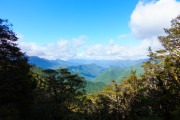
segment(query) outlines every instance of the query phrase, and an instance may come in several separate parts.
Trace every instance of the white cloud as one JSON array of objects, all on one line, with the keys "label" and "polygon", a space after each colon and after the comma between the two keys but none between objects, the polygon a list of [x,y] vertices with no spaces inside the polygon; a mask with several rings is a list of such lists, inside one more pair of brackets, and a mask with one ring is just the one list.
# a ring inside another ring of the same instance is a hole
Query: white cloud
[{"label": "white cloud", "polygon": [[83,55],[81,53],[81,56],[76,56],[79,57],[81,59],[83,57],[87,59],[102,59],[107,60],[112,59],[110,60],[117,59],[138,59],[147,58],[148,50],[149,46],[152,46],[153,49],[156,50],[160,48],[161,48],[161,46],[156,37],[153,37],[151,40],[145,39],[140,42],[142,43],[138,45],[133,47],[129,47],[123,46],[114,42],[113,43],[111,39],[107,45],[98,44],[93,46],[91,46],[84,51]]},{"label": "white cloud", "polygon": [[83,45],[84,43],[84,41],[87,37],[84,35],[80,36],[77,38],[75,38],[71,41],[73,41],[73,46],[75,47],[79,47]]},{"label": "white cloud", "polygon": [[[53,43],[41,46],[31,42],[25,42],[22,40],[19,41],[19,46],[22,50],[23,51],[27,53],[27,55],[32,56],[38,56],[42,58],[51,59],[69,59],[73,58],[80,59],[108,59],[106,60],[112,59],[110,60],[117,59],[137,59],[146,58],[148,53],[148,51],[147,51],[149,46],[153,46],[153,49],[157,49],[161,47],[161,46],[158,41],[157,43],[157,38],[153,38],[153,40],[150,40],[146,39],[142,41],[141,40],[141,44],[133,47],[126,47],[118,44],[111,40],[110,40],[108,44],[104,45],[100,44],[92,45],[94,46],[89,46],[88,48],[84,48],[83,47],[83,45],[74,47],[76,43],[72,40],[64,40],[62,39],[56,42],[58,43],[54,44]],[[81,48],[82,49],[82,47],[84,49],[80,51]]]},{"label": "white cloud", "polygon": [[125,34],[120,34],[118,37],[120,39],[125,38],[129,35]]},{"label": "white cloud", "polygon": [[[113,40],[111,40],[106,44],[96,44],[91,46],[86,44],[85,40],[87,37],[83,35],[76,38],[72,38],[71,40],[63,39],[58,40],[56,43],[52,43],[44,45],[38,45],[34,43],[30,42],[26,42],[22,40],[19,41],[19,47],[29,55],[32,56],[38,56],[43,58],[52,59],[70,59],[74,58],[79,59],[108,59],[106,60],[113,59],[136,59],[147,58],[148,52],[148,48],[151,46],[154,51],[162,47],[157,38],[159,36],[164,34],[163,28],[169,28],[171,24],[170,21],[177,16],[180,12],[180,2],[173,0],[155,0],[150,2],[146,2],[146,3],[141,0],[137,5],[135,9],[132,13],[130,22],[129,23],[133,35],[141,41],[139,45],[136,45],[132,47],[124,46],[117,43]],[[122,34],[118,36],[119,40],[128,36],[128,34]]]},{"label": "white cloud", "polygon": [[145,39],[156,36],[163,35],[164,31],[163,28],[169,28],[171,24],[170,21],[174,18],[179,14],[180,14],[180,2],[178,2],[175,0],[155,0],[150,2],[144,3],[143,1],[139,1],[139,2],[136,7],[131,16],[131,19],[129,24],[131,29],[134,36],[140,39]]},{"label": "white cloud", "polygon": [[112,40],[111,40],[106,44],[97,44],[90,46],[86,47],[82,47],[86,44],[85,41],[86,37],[85,37],[79,36],[81,37],[74,38],[70,40],[61,39],[56,42],[57,43],[52,43],[44,45],[38,45],[34,43],[30,42],[26,42],[22,39],[18,41],[18,44],[20,48],[30,56],[38,56],[42,58],[50,59],[54,60],[55,59],[73,59],[71,58],[78,59],[98,59],[102,60],[125,59],[138,59],[147,58],[148,51],[148,47],[151,46],[154,50],[160,48],[161,46],[158,41],[156,37],[151,38],[151,40],[147,39],[142,40],[140,44],[133,47],[129,47],[123,46],[119,44]]},{"label": "white cloud", "polygon": [[60,39],[57,43],[58,47],[61,48],[67,47],[67,46],[69,42],[68,40]]},{"label": "white cloud", "polygon": [[27,55],[32,56],[38,56],[42,58],[51,59],[65,59],[74,58],[77,54],[80,48],[79,47],[79,46],[84,44],[84,40],[87,38],[84,36],[80,36],[80,37],[72,39],[73,40],[69,40],[61,39],[56,42],[57,43],[52,43],[44,45],[38,45],[32,42],[25,42],[24,40],[20,39],[18,42],[19,47],[23,50],[22,51],[26,52]]}]

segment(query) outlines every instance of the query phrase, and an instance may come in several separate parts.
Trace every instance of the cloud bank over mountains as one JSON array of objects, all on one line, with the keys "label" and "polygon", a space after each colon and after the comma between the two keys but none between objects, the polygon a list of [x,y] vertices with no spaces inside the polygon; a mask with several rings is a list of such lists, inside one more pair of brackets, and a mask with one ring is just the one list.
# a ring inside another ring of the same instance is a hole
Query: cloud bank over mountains
[{"label": "cloud bank over mountains", "polygon": [[171,24],[170,21],[177,16],[180,12],[180,3],[175,0],[152,0],[154,1],[147,2],[139,1],[136,7],[132,13],[130,17],[129,26],[132,33],[129,33],[121,35],[117,35],[118,40],[124,39],[129,34],[130,34],[141,43],[132,47],[119,44],[114,40],[109,40],[109,43],[104,44],[100,43],[99,44],[91,45],[86,44],[86,40],[88,36],[82,35],[76,38],[72,38],[71,40],[61,39],[55,43],[51,43],[44,45],[38,45],[35,43],[30,42],[26,42],[22,36],[18,43],[20,48],[30,56],[37,56],[48,59],[101,59],[106,60],[111,59],[109,60],[118,59],[137,59],[146,58],[148,53],[148,47],[151,46],[155,50],[162,48],[156,36],[164,35],[164,31],[163,28],[169,28]]},{"label": "cloud bank over mountains", "polygon": [[39,57],[48,59],[52,60],[59,59],[63,59],[74,58],[79,51],[79,49],[84,43],[85,38],[86,40],[86,36],[80,36],[71,40],[67,40],[63,39],[58,40],[56,43],[51,43],[44,45],[38,45],[34,43],[30,42],[24,42],[23,38],[22,37],[19,41],[19,47],[24,51],[30,56],[39,56]]}]

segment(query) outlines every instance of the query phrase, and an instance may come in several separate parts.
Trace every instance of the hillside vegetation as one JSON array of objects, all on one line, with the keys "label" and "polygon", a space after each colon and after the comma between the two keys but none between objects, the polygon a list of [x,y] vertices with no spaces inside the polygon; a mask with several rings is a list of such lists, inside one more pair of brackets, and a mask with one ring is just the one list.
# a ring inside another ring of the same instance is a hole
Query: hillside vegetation
[{"label": "hillside vegetation", "polygon": [[[97,93],[98,92],[102,90],[103,90],[106,85],[106,84],[102,82],[98,82],[86,81],[85,79],[86,86],[84,88],[87,94]],[[44,72],[45,69],[41,68],[37,66],[32,66],[31,68],[31,72],[34,73],[35,76],[33,77],[37,77],[37,76],[41,78],[45,77],[46,76]]]},{"label": "hillside vegetation", "polygon": [[143,74],[144,73],[143,66],[142,68],[143,63],[142,63],[129,67],[119,67],[111,68],[104,72],[98,76],[92,81],[97,82],[103,82],[107,84],[111,83],[113,80],[114,80],[119,83],[120,81],[124,79],[130,75],[131,71],[135,70],[136,71],[136,75],[139,76]]},{"label": "hillside vegetation", "polygon": [[[16,43],[18,39],[7,20],[0,19],[0,120],[179,120],[180,118],[180,15],[171,21],[171,27],[165,30],[166,35],[158,37],[161,44],[162,44],[163,48],[153,52],[151,48],[149,48],[149,60],[144,63],[142,69],[140,63],[132,67],[125,66],[126,70],[117,64],[116,68],[114,65],[108,70],[99,75],[101,79],[94,81],[103,81],[101,82],[96,82],[86,81],[80,74],[82,74],[84,70],[88,71],[91,76],[100,74],[102,68],[95,65],[90,65],[93,69],[98,70],[95,72],[86,70],[90,66],[81,66],[71,69],[80,73],[78,74],[71,72],[66,68],[48,69],[39,68],[28,63],[28,58],[25,53],[21,52]],[[109,83],[104,86],[103,82]]]},{"label": "hillside vegetation", "polygon": [[[55,60],[50,60],[44,59],[37,57],[30,57],[30,59],[29,63],[40,67],[45,69],[49,69],[68,68],[69,71],[75,74],[79,74],[81,76],[85,78],[85,80],[99,82],[110,83],[113,79],[119,81],[120,81],[129,75],[132,70],[136,70],[138,76],[143,73],[143,68],[141,67],[143,63],[147,61],[147,59],[137,60],[125,60],[127,61],[122,60],[116,61],[118,60],[104,60],[106,61],[100,60],[93,60],[95,61],[89,60],[90,61],[85,60],[85,62],[79,63],[83,60],[71,60],[67,61]],[[105,62],[104,64],[100,62]],[[52,66],[57,66],[55,67]],[[102,67],[103,66],[105,67]]]}]

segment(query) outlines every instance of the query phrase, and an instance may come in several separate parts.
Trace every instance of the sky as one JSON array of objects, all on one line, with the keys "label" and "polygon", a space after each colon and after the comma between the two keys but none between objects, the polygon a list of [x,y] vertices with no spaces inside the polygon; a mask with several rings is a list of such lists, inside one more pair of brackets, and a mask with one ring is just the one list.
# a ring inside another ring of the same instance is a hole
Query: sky
[{"label": "sky", "polygon": [[39,57],[53,60],[58,59],[66,60],[69,59],[87,59],[106,60],[129,59],[140,59],[147,58],[148,53],[148,49],[150,46],[154,50],[160,49],[162,47],[157,38],[159,36],[165,35],[163,28],[169,28],[171,25],[170,21],[177,16],[180,15],[180,0],[1,0],[0,5],[1,3],[0,18],[3,19],[8,19],[9,22],[13,24],[13,29],[19,38],[17,42],[22,51],[31,56],[39,56]]}]

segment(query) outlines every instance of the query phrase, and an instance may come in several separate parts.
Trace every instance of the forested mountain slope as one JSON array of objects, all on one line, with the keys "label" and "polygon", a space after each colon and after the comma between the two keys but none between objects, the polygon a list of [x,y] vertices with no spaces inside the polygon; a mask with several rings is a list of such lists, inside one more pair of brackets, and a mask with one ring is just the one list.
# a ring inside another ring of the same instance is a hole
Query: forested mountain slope
[{"label": "forested mountain slope", "polygon": [[99,75],[106,70],[106,69],[95,64],[85,64],[87,65],[83,65],[73,66],[67,67],[69,71],[73,73],[78,74],[83,77],[86,79],[84,80],[91,80],[95,78]]},{"label": "forested mountain slope", "polygon": [[128,77],[132,70],[136,70],[136,73],[139,77],[142,73],[143,74],[144,71],[142,67],[141,67],[143,63],[139,63],[139,64],[129,67],[116,67],[109,69],[98,76],[92,81],[97,82],[103,82],[107,84],[112,82],[112,80],[117,80],[115,81],[119,82],[125,78]]}]

